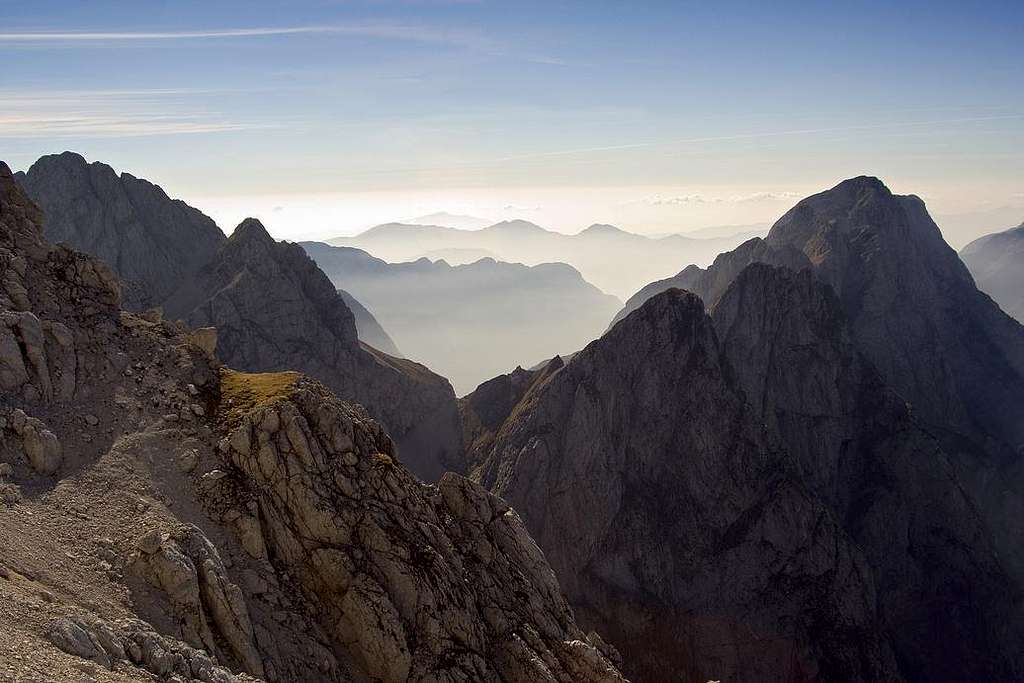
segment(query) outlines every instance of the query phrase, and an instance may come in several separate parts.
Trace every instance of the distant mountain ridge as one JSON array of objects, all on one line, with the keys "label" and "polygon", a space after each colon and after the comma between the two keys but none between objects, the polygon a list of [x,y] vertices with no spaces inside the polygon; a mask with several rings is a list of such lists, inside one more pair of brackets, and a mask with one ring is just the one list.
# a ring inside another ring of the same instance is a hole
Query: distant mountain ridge
[{"label": "distant mountain ridge", "polygon": [[452,228],[468,230],[480,229],[493,224],[494,222],[487,219],[461,214],[455,214],[443,211],[400,221],[406,224],[430,226],[442,226]]},{"label": "distant mountain ridge", "polygon": [[359,249],[307,242],[301,244],[337,287],[353,294],[371,309],[407,356],[425,362],[452,380],[460,394],[474,389],[479,383],[515,365],[529,363],[580,348],[602,331],[607,315],[619,307],[619,301],[590,284],[572,267],[558,262],[527,266],[483,258],[469,264],[453,266],[442,260],[432,262],[425,258],[405,263],[388,263]]},{"label": "distant mountain ridge", "polygon": [[1020,322],[1024,323],[1024,222],[1020,226],[979,238],[965,246],[960,253],[961,258],[967,266],[980,289],[992,297],[1004,311]]},{"label": "distant mountain ridge", "polygon": [[533,265],[549,262],[564,262],[576,268],[586,280],[605,292],[624,298],[652,280],[669,276],[677,272],[679,262],[710,263],[719,253],[740,244],[744,235],[697,239],[678,234],[655,238],[631,233],[611,225],[596,224],[573,235],[551,231],[525,220],[503,221],[478,230],[463,230],[441,226],[430,226],[395,223],[382,224],[353,237],[341,237],[328,240],[330,245],[357,247],[387,261],[396,263],[416,260],[424,255],[444,250],[474,250],[486,252],[503,261]]}]

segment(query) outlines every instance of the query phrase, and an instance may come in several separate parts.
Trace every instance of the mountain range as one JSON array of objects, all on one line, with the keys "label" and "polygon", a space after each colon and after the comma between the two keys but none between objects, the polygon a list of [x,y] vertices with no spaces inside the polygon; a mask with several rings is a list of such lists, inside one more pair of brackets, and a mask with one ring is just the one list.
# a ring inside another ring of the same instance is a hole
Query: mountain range
[{"label": "mountain range", "polygon": [[466,472],[514,505],[542,547],[583,623],[600,629],[622,651],[627,673],[638,680],[703,679],[764,680],[1012,680],[1022,676],[1022,566],[1019,545],[1024,427],[1023,329],[980,292],[917,198],[896,196],[875,178],[854,178],[799,203],[775,224],[765,241],[753,240],[704,269],[694,267],[679,274],[696,294],[661,282],[597,340],[568,360],[498,378],[461,400]]},{"label": "mountain range", "polygon": [[606,293],[625,298],[647,282],[670,275],[676,271],[680,262],[708,263],[721,251],[732,248],[744,239],[743,233],[711,238],[693,238],[681,235],[652,238],[628,232],[611,225],[595,224],[574,235],[550,231],[527,221],[513,220],[498,223],[482,229],[468,230],[445,227],[393,223],[376,226],[354,237],[340,237],[327,241],[333,245],[359,248],[389,262],[414,261],[426,255],[452,254],[452,250],[470,250],[467,260],[483,253],[503,261],[534,265],[551,262],[561,262],[573,266],[586,280]]},{"label": "mountain range", "polygon": [[484,258],[469,264],[452,266],[442,260],[432,262],[424,257],[414,262],[390,264],[358,249],[304,241],[302,246],[334,284],[367,305],[409,357],[420,360],[450,379],[459,394],[468,393],[481,382],[521,362],[532,363],[557,353],[576,350],[600,334],[608,318],[622,304],[586,282],[574,268],[560,263],[540,264],[532,267]]},{"label": "mountain range", "polygon": [[[542,555],[514,511],[478,485],[451,473],[435,486],[418,481],[402,464],[388,435],[360,406],[342,402],[321,383],[294,372],[251,374],[223,367],[216,354],[221,336],[120,309],[118,278],[101,260],[44,240],[41,214],[0,161],[0,534],[0,676],[5,680],[201,681],[207,683],[487,680],[610,683],[624,680],[613,661],[619,655],[596,634],[582,632]],[[245,224],[224,246],[235,255],[269,248],[257,225]],[[296,246],[276,256],[306,258]]]},{"label": "mountain range", "polygon": [[[120,177],[107,165],[87,162],[78,154],[68,153],[41,158],[18,180],[47,217],[51,211],[67,219],[52,227],[49,218],[43,219],[44,233],[106,259],[118,275],[127,278],[131,304],[162,307],[168,317],[184,320],[193,327],[217,327],[220,358],[237,369],[258,372],[297,369],[318,378],[345,399],[361,403],[385,424],[410,468],[421,477],[434,481],[444,469],[443,462],[458,456],[460,437],[454,393],[449,382],[423,366],[360,343],[355,317],[333,285],[298,245],[276,242],[258,221],[247,219],[227,239],[211,220],[201,221],[207,239],[190,242],[195,210],[167,197],[157,186],[122,173]],[[125,187],[144,187],[136,193],[159,200],[147,212],[124,204]],[[137,249],[136,243],[146,245],[164,242],[179,245],[177,250]],[[175,211],[191,219],[180,233]],[[77,207],[90,207],[89,211],[79,214]]]},{"label": "mountain range", "polygon": [[979,288],[993,298],[1004,311],[1019,321],[1024,321],[1024,222],[1020,226],[979,238],[965,246],[960,253],[961,258],[969,269]]},{"label": "mountain range", "polygon": [[[602,335],[538,365],[501,372],[458,400],[445,377],[365,343],[375,317],[411,358],[416,335],[404,336],[372,299],[403,302],[410,329],[464,325],[442,302],[454,290],[477,319],[513,332],[520,314],[553,326],[581,311],[541,308],[544,301],[576,292],[596,311],[595,289],[570,267],[480,262],[459,267],[425,260],[391,264],[350,247],[276,242],[258,221],[247,219],[203,257],[168,269],[153,283],[171,292],[159,300],[140,277],[124,284],[138,311],[119,310],[118,267],[44,240],[46,203],[93,206],[65,228],[71,239],[125,253],[137,233],[175,229],[161,211],[110,212],[123,193],[86,180],[104,169],[12,175],[0,166],[0,359],[3,505],[30,514],[1,515],[0,556],[0,614],[18,629],[0,642],[27,659],[47,651],[56,680],[72,680],[76,660],[204,680],[412,680],[599,681],[1020,680],[1024,675],[1024,525],[1024,328],[982,292],[916,196],[895,195],[876,177],[855,177],[797,203],[768,231],[697,265],[685,254],[644,282]],[[609,225],[562,237],[525,222],[478,229],[492,243],[435,247],[478,250],[510,242],[602,244],[606,269],[633,263],[635,238]],[[519,292],[536,280],[530,306],[508,307],[488,284],[505,278]],[[443,229],[381,226],[374,240],[432,235]],[[77,155],[62,155],[53,165],[85,166]],[[590,336],[597,337],[618,304],[612,303]],[[39,196],[42,213],[23,195],[19,183]],[[367,304],[357,316],[345,295]],[[417,482],[405,466],[438,484]]]}]

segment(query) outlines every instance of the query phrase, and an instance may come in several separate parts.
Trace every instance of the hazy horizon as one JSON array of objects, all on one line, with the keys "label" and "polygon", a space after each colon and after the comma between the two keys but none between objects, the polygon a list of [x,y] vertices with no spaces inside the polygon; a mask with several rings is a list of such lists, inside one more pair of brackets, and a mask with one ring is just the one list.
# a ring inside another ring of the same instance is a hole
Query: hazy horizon
[{"label": "hazy horizon", "polygon": [[[355,233],[376,224],[439,211],[503,219],[522,218],[567,234],[594,223],[610,223],[641,234],[684,232],[710,226],[772,222],[797,200],[854,175],[877,175],[895,192],[919,194],[936,217],[959,216],[956,232],[989,232],[1024,220],[1024,141],[1024,93],[1019,87],[1019,4],[990,4],[984,13],[952,4],[802,8],[793,5],[704,7],[664,3],[642,9],[523,3],[435,2],[289,3],[285,21],[278,3],[175,3],[173,9],[98,2],[85,7],[56,2],[0,3],[0,48],[10,64],[0,85],[6,112],[0,119],[0,142],[10,163],[24,170],[37,156],[69,149],[148,179],[212,216],[228,232],[243,216],[257,216],[280,239],[318,239]],[[956,247],[968,238],[946,236]]]}]

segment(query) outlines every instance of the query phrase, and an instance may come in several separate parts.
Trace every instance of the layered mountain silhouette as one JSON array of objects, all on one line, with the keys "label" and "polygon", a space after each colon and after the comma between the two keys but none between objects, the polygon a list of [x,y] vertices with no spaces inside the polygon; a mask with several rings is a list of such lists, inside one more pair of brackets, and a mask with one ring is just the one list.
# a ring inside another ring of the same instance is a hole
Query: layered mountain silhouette
[{"label": "layered mountain silhouette", "polygon": [[[1024,385],[1013,364],[1024,343],[1020,328],[979,292],[916,198],[894,196],[875,178],[856,178],[800,203],[774,226],[766,241],[750,241],[706,270],[692,268],[679,274],[701,297],[664,285],[568,362],[496,379],[460,401],[467,447],[466,471],[515,505],[552,563],[582,621],[597,626],[624,652],[627,672],[639,680],[704,679],[766,680],[1013,679],[1022,676],[1022,620],[1019,530],[1020,454],[1013,451],[1024,408],[1015,398]],[[998,402],[977,389],[987,382]]]},{"label": "layered mountain silhouette", "polygon": [[374,348],[394,357],[401,358],[402,354],[392,339],[368,309],[346,291],[339,289],[338,293],[353,315],[359,339]]},{"label": "layered mountain silhouette", "polygon": [[1004,311],[1020,322],[1024,322],[1024,222],[1020,226],[1001,232],[985,236],[971,242],[961,250],[960,256],[970,271],[980,289],[994,299]]},{"label": "layered mountain silhouette", "polygon": [[[51,210],[63,218],[56,229],[45,218],[45,230],[73,246],[109,258],[118,276],[139,278],[128,282],[129,300],[139,306],[162,306],[167,317],[183,319],[194,327],[217,327],[221,358],[234,367],[249,371],[300,370],[318,378],[346,399],[361,403],[386,425],[410,468],[418,475],[433,481],[444,471],[442,463],[459,455],[460,432],[454,393],[448,381],[419,364],[390,356],[385,351],[360,344],[354,315],[336,289],[298,245],[276,242],[257,220],[245,220],[228,239],[211,222],[200,222],[214,237],[196,241],[194,224],[179,225],[177,217],[205,218],[179,201],[169,199],[158,187],[129,177],[119,182],[130,188],[143,187],[150,203],[143,212],[122,201],[124,193],[113,170],[100,163],[89,164],[78,154],[67,153],[40,159],[20,180],[48,217]],[[157,249],[163,243],[176,245],[176,249]],[[89,209],[80,215],[77,206]]]},{"label": "layered mountain silhouette", "polygon": [[459,393],[465,393],[509,367],[509,359],[518,359],[529,364],[561,352],[576,350],[600,334],[608,317],[621,305],[619,301],[586,282],[576,270],[563,264],[543,264],[531,267],[486,259],[454,267],[443,261],[432,262],[425,258],[414,262],[390,264],[357,249],[309,242],[301,244],[336,286],[352,294],[371,309],[408,357],[420,360],[451,379]]},{"label": "layered mountain silhouette", "polygon": [[586,280],[605,292],[624,298],[651,280],[665,277],[677,271],[680,263],[708,263],[719,253],[740,243],[746,237],[736,234],[704,239],[675,235],[653,238],[631,233],[609,225],[594,225],[574,235],[553,232],[524,220],[502,221],[484,229],[469,230],[446,227],[390,223],[374,227],[354,237],[340,237],[328,241],[334,245],[361,248],[389,262],[412,261],[431,254],[457,255],[459,251],[488,254],[499,260],[533,265],[552,262],[566,263],[577,269]]}]

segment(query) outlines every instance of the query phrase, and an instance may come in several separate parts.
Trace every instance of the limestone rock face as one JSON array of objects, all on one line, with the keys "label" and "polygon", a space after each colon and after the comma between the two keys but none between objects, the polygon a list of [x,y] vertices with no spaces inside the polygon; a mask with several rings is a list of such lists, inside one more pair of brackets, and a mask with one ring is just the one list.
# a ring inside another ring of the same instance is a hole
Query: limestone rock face
[{"label": "limestone rock face", "polygon": [[206,683],[240,683],[256,680],[246,675],[235,675],[228,669],[218,665],[203,651],[157,633],[141,621],[130,620],[114,625],[94,617],[71,616],[58,619],[49,626],[46,637],[60,650],[112,669],[120,663],[129,662],[157,677],[177,676]]},{"label": "limestone rock face", "polygon": [[451,384],[417,363],[392,357],[359,343],[353,315],[328,279],[298,245],[276,242],[257,220],[249,219],[241,224],[211,262],[165,304],[169,316],[182,318],[194,327],[216,326],[218,357],[233,367],[258,372],[295,369],[321,379],[341,397],[359,402],[383,422],[399,444],[399,455],[418,475],[433,481],[443,472],[443,464],[459,452],[458,416]]},{"label": "limestone rock face", "polygon": [[[238,342],[222,330],[198,334],[151,313],[133,314],[118,309],[116,281],[97,260],[43,240],[38,212],[0,165],[0,315],[30,313],[44,331],[40,354],[18,348],[18,361],[38,393],[0,391],[0,628],[0,678],[44,671],[46,680],[78,682],[86,675],[110,680],[289,681],[622,681],[614,648],[578,627],[550,567],[515,513],[501,500],[467,480],[450,474],[436,487],[418,481],[397,458],[394,443],[362,407],[342,402],[320,383],[291,372],[253,376],[221,368],[214,352]],[[45,339],[48,323],[56,337],[72,339],[75,359],[72,398],[61,399],[64,359]],[[58,467],[48,461],[53,436],[61,447]],[[339,343],[357,344],[355,335],[340,327]],[[43,374],[53,390],[44,397]]]},{"label": "limestone rock face", "polygon": [[696,296],[672,289],[654,297],[577,355],[507,413],[475,475],[516,507],[546,554],[583,623],[594,626],[624,653],[627,672],[641,680],[660,680],[681,671],[684,679],[790,680],[807,677],[829,680],[957,677],[1011,679],[1020,676],[1021,605],[1017,589],[994,548],[991,530],[939,442],[915,423],[904,402],[856,348],[839,300],[810,273],[755,264],[743,270],[721,295],[709,319]]},{"label": "limestone rock face", "polygon": [[995,451],[994,440],[1014,449],[1024,441],[1024,329],[977,289],[966,267],[944,240],[919,197],[894,195],[876,178],[861,177],[848,180],[827,191],[801,201],[774,225],[765,241],[775,249],[797,248],[807,256],[818,279],[831,285],[838,296],[859,349],[881,373],[884,380],[912,404],[914,414],[933,429],[961,434]]},{"label": "limestone rock face", "polygon": [[226,643],[232,657],[243,665],[246,671],[260,676],[264,675],[262,661],[254,641],[253,628],[242,591],[229,580],[226,569],[215,546],[192,524],[177,528],[166,540],[157,533],[144,537],[133,569],[167,596],[182,628],[181,638],[192,645],[213,653],[219,653],[218,637]]},{"label": "limestone rock face", "polygon": [[518,406],[500,430],[479,477],[491,489],[512,502],[547,555],[580,619],[598,630],[623,652],[627,672],[641,680],[685,679],[785,680],[799,677],[884,679],[899,675],[888,641],[876,629],[876,589],[869,565],[831,510],[786,467],[786,455],[746,403],[718,346],[715,331],[697,296],[673,289],[651,299],[550,377],[530,404]]},{"label": "limestone rock face", "polygon": [[157,186],[126,173],[119,175],[107,165],[96,162],[90,164],[78,154],[66,153],[41,157],[20,180],[30,198],[44,211],[44,233],[50,242],[61,242],[99,257],[113,269],[125,284],[124,306],[136,310],[159,305],[201,266],[225,238],[213,220],[179,200],[172,200]]},{"label": "limestone rock face", "polygon": [[340,402],[315,382],[300,378],[283,399],[247,414],[229,436],[228,458],[239,471],[238,487],[251,493],[257,501],[264,543],[275,562],[290,569],[313,613],[336,644],[346,648],[355,666],[373,680],[401,682],[407,680],[622,681],[614,666],[576,625],[552,571],[515,512],[480,486],[454,474],[446,474],[435,488],[420,483],[391,458],[394,448],[387,436],[362,410]]},{"label": "limestone rock face", "polygon": [[1019,322],[1024,322],[1024,222],[1020,226],[1005,231],[984,236],[970,243],[960,251],[960,256],[970,271],[979,289],[989,295],[1005,312],[1013,317]]},{"label": "limestone rock face", "polygon": [[1016,589],[992,543],[992,535],[949,457],[932,435],[915,423],[905,401],[885,385],[876,369],[857,351],[838,300],[830,287],[814,280],[811,274],[757,264],[744,269],[713,308],[712,317],[724,352],[749,401],[788,451],[790,467],[833,511],[870,563],[878,596],[879,624],[894,648],[904,676],[937,679],[952,676],[965,679],[1017,678],[1021,670],[1022,607]]}]

